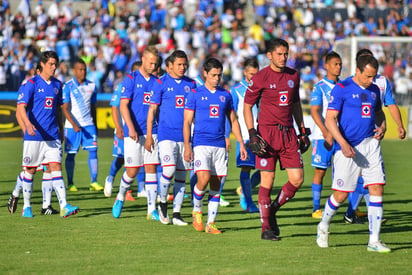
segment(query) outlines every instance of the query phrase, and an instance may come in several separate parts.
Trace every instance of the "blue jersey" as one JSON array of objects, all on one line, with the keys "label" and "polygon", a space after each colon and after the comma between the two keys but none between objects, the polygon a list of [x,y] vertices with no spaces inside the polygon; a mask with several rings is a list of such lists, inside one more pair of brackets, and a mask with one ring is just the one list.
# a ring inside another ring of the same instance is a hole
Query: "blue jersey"
[{"label": "blue jersey", "polygon": [[[158,78],[152,75],[147,79],[138,70],[124,77],[123,84],[124,87],[121,91],[121,99],[130,99],[129,105],[130,115],[136,131],[140,135],[145,135],[147,130],[147,115],[150,105],[150,100],[153,93],[153,84],[160,81]],[[129,136],[129,130],[126,124],[124,126],[124,136],[127,137]],[[156,120],[153,124],[153,134],[157,134],[157,123]]]},{"label": "blue jersey", "polygon": [[201,86],[189,93],[186,100],[185,108],[194,111],[194,118],[193,147],[201,145],[205,146],[226,147],[225,140],[225,126],[226,114],[229,112],[234,111],[232,97],[229,92],[219,87],[213,93],[204,86]]},{"label": "blue jersey", "polygon": [[[335,87],[332,91],[330,101],[328,106],[328,110],[334,110],[339,111],[338,119],[339,129],[344,138],[348,141],[351,146],[355,146],[361,143],[366,138],[374,136],[375,122],[375,112],[382,110],[379,89],[375,84],[371,84],[368,88],[364,89],[353,81],[352,76],[339,83]],[[340,149],[339,143],[336,149]]]},{"label": "blue jersey", "polygon": [[158,138],[159,141],[166,140],[170,140],[178,142],[183,142],[183,126],[184,110],[185,98],[190,91],[196,87],[195,82],[191,79],[185,76],[180,79],[175,79],[168,74],[167,74],[161,79],[161,83],[156,81],[153,86],[153,94],[151,98],[151,103],[159,105]]},{"label": "blue jersey", "polygon": [[26,110],[28,118],[35,128],[36,128],[34,137],[27,134],[27,131],[24,135],[24,140],[44,141],[55,140],[59,139],[59,130],[57,116],[58,109],[62,104],[62,83],[54,77],[48,82],[47,82],[37,74],[19,88],[18,95],[17,104],[27,104]]}]

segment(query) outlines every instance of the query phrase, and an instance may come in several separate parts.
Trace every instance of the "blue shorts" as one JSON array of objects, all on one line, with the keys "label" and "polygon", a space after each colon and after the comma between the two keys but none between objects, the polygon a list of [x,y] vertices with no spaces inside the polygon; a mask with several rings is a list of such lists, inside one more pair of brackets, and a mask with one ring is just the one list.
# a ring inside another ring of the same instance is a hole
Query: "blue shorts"
[{"label": "blue shorts", "polygon": [[335,150],[335,144],[333,144],[331,150],[327,150],[324,145],[325,140],[323,139],[319,139],[321,140],[313,140],[312,143],[312,166],[317,168],[326,169],[330,167],[331,167],[331,161],[333,154]]},{"label": "blue shorts", "polygon": [[84,150],[88,150],[97,149],[97,131],[95,125],[89,125],[91,126],[81,127],[81,131],[75,132],[73,128],[65,128],[65,152],[73,154],[78,152],[81,144]]},{"label": "blue shorts", "polygon": [[113,142],[112,156],[118,158],[124,158],[124,141],[123,139],[119,139],[115,133],[114,137]]},{"label": "blue shorts", "polygon": [[247,152],[247,159],[245,160],[241,160],[240,149],[240,145],[237,141],[236,144],[236,163],[237,167],[241,167],[246,166],[250,167],[255,168],[255,156],[249,148],[248,145],[249,142],[247,141],[245,145]]}]

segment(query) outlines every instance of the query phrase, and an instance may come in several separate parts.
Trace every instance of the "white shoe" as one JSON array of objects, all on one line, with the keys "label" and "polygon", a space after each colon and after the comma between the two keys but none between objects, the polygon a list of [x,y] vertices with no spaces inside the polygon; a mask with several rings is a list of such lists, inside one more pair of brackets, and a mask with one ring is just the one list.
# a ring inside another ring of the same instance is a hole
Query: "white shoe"
[{"label": "white shoe", "polygon": [[158,206],[158,210],[160,222],[163,224],[169,224],[169,217],[167,211],[167,203],[162,203],[160,202]]},{"label": "white shoe", "polygon": [[386,246],[383,242],[379,240],[373,243],[368,243],[368,246],[367,251],[382,253],[390,253],[391,251],[391,249]]},{"label": "white shoe", "polygon": [[105,181],[104,192],[105,197],[111,197],[112,189],[112,182],[111,182],[107,179],[110,177],[106,177]]},{"label": "white shoe", "polygon": [[145,190],[142,191],[137,193],[137,197],[147,197],[147,194]]},{"label": "white shoe", "polygon": [[176,217],[173,217],[172,221],[173,225],[182,226],[187,226],[188,224],[189,223],[185,222],[181,217],[179,212],[177,216],[174,212],[173,215]]},{"label": "white shoe", "polygon": [[219,203],[220,207],[226,207],[230,205],[230,201],[229,203],[221,194],[220,198],[220,202]]},{"label": "white shoe", "polygon": [[328,228],[324,229],[324,227],[323,229],[320,222],[317,228],[317,237],[316,241],[319,247],[323,248],[327,248],[328,246],[328,234],[329,236]]}]

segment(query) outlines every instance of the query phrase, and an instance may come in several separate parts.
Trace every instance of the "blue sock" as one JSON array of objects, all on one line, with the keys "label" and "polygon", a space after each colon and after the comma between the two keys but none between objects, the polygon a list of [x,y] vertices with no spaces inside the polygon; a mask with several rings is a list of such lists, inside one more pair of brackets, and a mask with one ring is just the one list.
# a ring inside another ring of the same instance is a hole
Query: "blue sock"
[{"label": "blue sock", "polygon": [[109,174],[111,176],[114,178],[119,170],[120,170],[124,163],[124,158],[114,158],[111,164]]},{"label": "blue sock", "polygon": [[145,172],[143,168],[142,167],[139,171],[139,173],[137,175],[137,182],[138,192],[141,192],[145,190]]},{"label": "blue sock", "polygon": [[312,183],[312,189],[313,207],[313,212],[314,212],[319,209],[320,209],[320,203],[321,193],[323,186],[322,184],[316,184]]},{"label": "blue sock", "polygon": [[359,177],[357,185],[355,191],[351,193],[349,193],[348,198],[348,208],[346,213],[347,214],[345,215],[350,217],[354,215],[355,211],[356,210],[363,195],[363,179],[360,177]]},{"label": "blue sock", "polygon": [[240,175],[240,181],[242,189],[247,205],[248,206],[252,205],[253,202],[252,197],[252,190],[251,185],[250,172],[242,172],[241,170]]},{"label": "blue sock", "polygon": [[65,162],[66,171],[67,177],[68,185],[73,185],[73,178],[75,162],[75,154],[67,154]]},{"label": "blue sock", "polygon": [[251,187],[252,189],[256,187],[256,186],[260,184],[261,179],[260,175],[260,171],[258,171],[260,170],[256,171],[252,174],[251,179]]},{"label": "blue sock", "polygon": [[222,194],[223,188],[225,183],[226,177],[223,177],[221,178],[220,191],[219,190],[220,194]]},{"label": "blue sock", "polygon": [[191,170],[190,173],[190,179],[191,195],[193,199],[193,194],[194,188],[197,182],[197,177],[193,170]]},{"label": "blue sock", "polygon": [[90,150],[89,153],[88,162],[90,174],[92,184],[94,182],[97,182],[98,170],[98,163],[97,150]]}]

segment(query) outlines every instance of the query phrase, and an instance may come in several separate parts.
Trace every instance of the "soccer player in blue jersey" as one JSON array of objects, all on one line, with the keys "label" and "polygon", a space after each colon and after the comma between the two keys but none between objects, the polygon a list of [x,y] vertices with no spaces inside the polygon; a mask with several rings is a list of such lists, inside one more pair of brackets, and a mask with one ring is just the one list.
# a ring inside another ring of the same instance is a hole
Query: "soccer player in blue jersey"
[{"label": "soccer player in blue jersey", "polygon": [[182,218],[180,213],[184,198],[186,185],[185,183],[187,171],[191,169],[191,163],[184,160],[183,124],[185,99],[187,94],[196,87],[194,80],[185,76],[188,65],[188,59],[185,51],[177,50],[172,53],[166,60],[166,65],[168,69],[168,73],[163,76],[160,82],[155,82],[151,99],[151,103],[147,118],[147,131],[145,147],[147,151],[151,152],[154,146],[153,131],[153,124],[156,120],[158,113],[158,143],[162,170],[162,174],[159,180],[160,188],[160,200],[158,209],[160,220],[163,224],[169,224],[169,219],[167,205],[167,201],[168,193],[171,182],[174,176],[173,201],[173,213],[172,224],[180,226],[188,225]]},{"label": "soccer player in blue jersey", "polygon": [[333,180],[332,187],[333,193],[326,202],[323,215],[317,229],[317,243],[319,247],[325,248],[329,246],[328,238],[332,218],[336,213],[339,207],[348,197],[348,193],[353,192],[356,188],[358,176],[362,175],[364,182],[364,187],[369,189],[370,195],[370,202],[368,208],[369,230],[369,239],[367,250],[372,252],[387,253],[391,251],[380,239],[381,220],[383,216],[383,191],[385,183],[385,175],[380,147],[380,139],[384,137],[385,123],[385,116],[382,109],[379,87],[372,83],[378,71],[378,62],[372,55],[359,56],[356,62],[356,74],[337,84],[332,91],[326,115],[325,124],[335,140],[336,151],[333,161]]},{"label": "soccer player in blue jersey", "polygon": [[[112,118],[115,125],[115,129],[114,133],[112,155],[114,158],[110,167],[109,175],[105,179],[104,193],[106,197],[110,197],[112,193],[113,181],[117,173],[122,167],[124,163],[124,140],[123,123],[119,109],[120,103],[121,92],[123,88],[123,82],[120,82],[115,89],[112,97],[110,103],[111,108],[112,106]],[[141,65],[141,61],[137,61],[132,64],[132,72],[133,72],[139,69]],[[133,201],[135,200],[131,194],[131,188],[126,194],[125,200]],[[141,187],[144,193],[144,172],[143,175],[143,186]],[[143,170],[139,171],[138,178]]]},{"label": "soccer player in blue jersey", "polygon": [[[240,179],[241,187],[237,188],[237,192],[240,197],[240,206],[248,212],[252,213],[259,212],[259,210],[254,203],[252,199],[252,188],[260,183],[260,174],[258,170],[250,177],[251,170],[255,168],[255,157],[249,148],[247,148],[248,152],[248,156],[246,160],[241,160],[240,156],[240,146],[237,142],[236,147],[236,161],[237,167],[240,167]],[[253,76],[259,71],[259,65],[256,59],[251,58],[244,61],[244,69],[243,71],[244,77],[241,82],[234,85],[231,89],[231,93],[235,110],[238,117],[243,139],[247,145],[249,141],[248,130],[245,123],[243,113],[244,97],[250,81]],[[257,106],[253,106],[253,110],[254,117],[257,117]],[[255,129],[257,124],[255,119]]]},{"label": "soccer player in blue jersey", "polygon": [[156,167],[160,163],[158,154],[157,139],[157,123],[154,123],[152,131],[154,142],[154,150],[151,152],[146,151],[144,147],[146,138],[147,122],[147,115],[150,105],[150,99],[153,93],[152,89],[153,83],[161,80],[151,74],[155,70],[159,54],[157,48],[153,46],[147,46],[142,53],[142,65],[140,69],[126,76],[123,81],[123,87],[121,95],[120,110],[124,123],[124,150],[125,166],[126,170],[123,174],[120,184],[119,190],[112,211],[113,217],[119,218],[121,214],[127,190],[129,189],[141,167],[144,165],[145,173],[145,186],[147,194],[147,201],[148,209],[147,220],[160,220],[156,208],[157,186]]},{"label": "soccer player in blue jersey", "polygon": [[[398,127],[398,136],[400,139],[404,139],[406,135],[406,131],[403,124],[401,115],[392,93],[392,87],[389,81],[383,75],[377,74],[374,80],[374,84],[375,84],[379,87],[381,94],[381,100],[382,104],[388,108],[391,115]],[[349,194],[348,201],[348,207],[343,220],[347,223],[364,223],[359,217],[366,216],[361,212],[357,210],[358,206],[363,196],[364,197],[367,205],[369,204],[369,196],[368,189],[363,188],[363,179],[359,178],[357,187],[354,192]],[[369,55],[373,56],[373,53],[369,49],[365,48],[357,52],[356,58],[363,55]],[[386,221],[384,218],[382,221]]]},{"label": "soccer player in blue jersey", "polygon": [[73,69],[74,77],[65,83],[63,87],[63,113],[66,119],[65,124],[65,147],[66,157],[65,164],[69,191],[75,192],[78,190],[76,186],[73,182],[75,163],[75,157],[81,147],[89,152],[88,162],[91,181],[89,188],[92,191],[100,191],[104,188],[97,182],[98,172],[97,139],[96,116],[96,102],[97,92],[95,83],[86,79],[87,68],[85,62],[81,59],[77,59],[74,64]]},{"label": "soccer player in blue jersey", "polygon": [[322,217],[322,211],[320,208],[320,201],[323,184],[323,179],[328,168],[331,166],[334,144],[333,138],[324,124],[326,113],[331,91],[339,80],[342,68],[342,61],[340,55],[333,51],[330,51],[325,57],[325,64],[326,74],[323,79],[316,83],[310,97],[311,99],[311,115],[315,124],[314,128],[311,135],[312,139],[312,166],[315,167],[315,172],[312,181],[312,195],[313,205],[312,218],[321,219]]},{"label": "soccer player in blue jersey", "polygon": [[[196,231],[203,231],[204,227],[203,222],[202,202],[206,192],[207,185],[210,183],[210,187],[208,203],[208,218],[205,229],[205,233],[216,234],[223,233],[216,227],[215,222],[219,204],[220,192],[220,181],[222,176],[226,176],[227,172],[227,157],[225,137],[225,121],[226,117],[231,121],[232,131],[240,144],[241,158],[246,160],[247,154],[241,134],[240,127],[234,111],[232,98],[229,92],[218,86],[222,76],[222,71],[223,67],[220,61],[214,58],[208,58],[203,65],[203,75],[205,80],[205,84],[188,94],[185,103],[183,132],[184,136],[184,159],[188,162],[193,160],[195,172],[197,176],[197,182],[194,188],[193,209],[193,225]],[[193,136],[191,140],[191,129],[192,123],[194,124]]]},{"label": "soccer player in blue jersey", "polygon": [[22,165],[25,169],[22,180],[24,205],[22,215],[24,217],[33,217],[31,203],[31,198],[33,187],[33,178],[37,168],[41,164],[50,166],[52,184],[58,198],[60,206],[60,215],[65,218],[79,212],[79,207],[69,205],[66,200],[66,190],[62,175],[61,166],[62,150],[61,145],[62,131],[60,107],[62,104],[62,83],[54,77],[58,62],[58,55],[53,51],[44,51],[40,57],[40,74],[30,79],[19,89],[19,93],[17,101],[17,113],[24,125],[25,132],[23,139],[23,160]]}]

